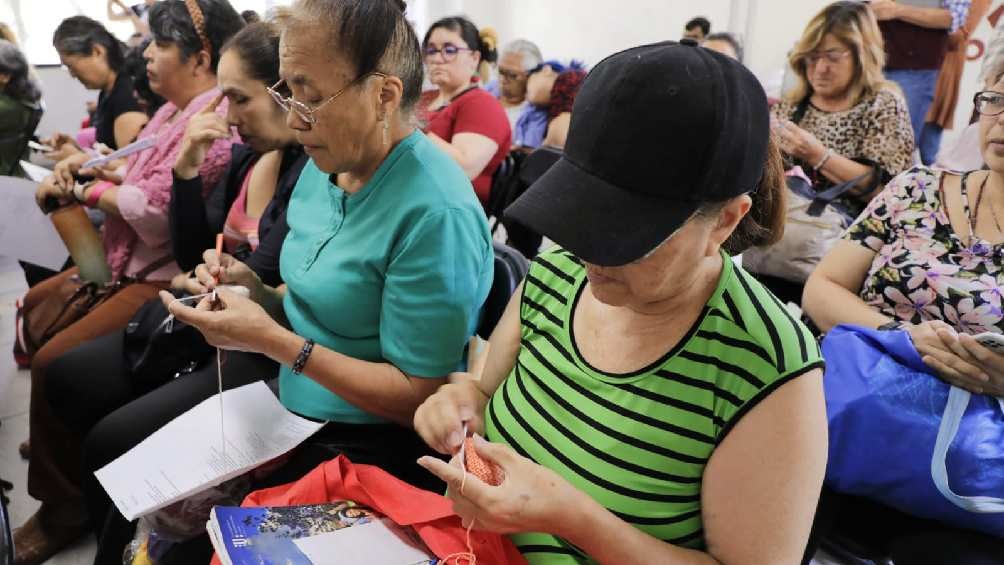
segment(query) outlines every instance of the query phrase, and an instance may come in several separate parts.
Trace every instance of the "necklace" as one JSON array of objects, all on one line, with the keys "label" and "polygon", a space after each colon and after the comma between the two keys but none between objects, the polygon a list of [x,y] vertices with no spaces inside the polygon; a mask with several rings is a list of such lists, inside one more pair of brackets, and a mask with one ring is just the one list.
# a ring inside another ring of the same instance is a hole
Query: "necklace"
[{"label": "necklace", "polygon": [[977,237],[975,233],[978,224],[981,211],[981,205],[985,192],[985,188],[989,175],[984,179],[980,185],[975,205],[975,212],[971,215],[970,220],[971,228],[970,239],[974,241]]},{"label": "necklace", "polygon": [[[993,199],[991,199],[990,204],[991,214],[998,234],[1004,231],[1001,226],[996,210]],[[983,184],[986,184],[989,178],[990,174],[988,171],[987,176],[983,182]]]}]

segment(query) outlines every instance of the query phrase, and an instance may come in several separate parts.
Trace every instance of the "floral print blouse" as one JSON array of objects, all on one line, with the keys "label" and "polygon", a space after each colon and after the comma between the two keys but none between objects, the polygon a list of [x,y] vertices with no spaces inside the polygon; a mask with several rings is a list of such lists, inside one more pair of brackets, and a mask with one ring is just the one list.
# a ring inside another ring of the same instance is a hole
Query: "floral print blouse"
[{"label": "floral print blouse", "polygon": [[[844,239],[857,242],[877,253],[859,294],[866,303],[892,318],[912,323],[941,319],[961,332],[976,334],[989,331],[1000,333],[1004,330],[1004,314],[1002,310],[1004,244],[993,244],[969,234],[956,234],[943,207],[939,187],[941,173],[920,166],[895,177],[845,233]],[[967,215],[971,213],[968,201],[963,193],[963,201]]]}]

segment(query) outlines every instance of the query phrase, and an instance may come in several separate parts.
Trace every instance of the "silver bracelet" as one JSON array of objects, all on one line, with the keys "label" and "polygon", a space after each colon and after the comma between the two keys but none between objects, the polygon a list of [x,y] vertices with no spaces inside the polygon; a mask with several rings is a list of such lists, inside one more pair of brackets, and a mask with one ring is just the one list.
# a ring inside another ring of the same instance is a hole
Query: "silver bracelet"
[{"label": "silver bracelet", "polygon": [[813,168],[814,171],[817,172],[826,164],[833,154],[833,149],[827,148],[824,155],[821,159],[818,164],[816,164]]}]

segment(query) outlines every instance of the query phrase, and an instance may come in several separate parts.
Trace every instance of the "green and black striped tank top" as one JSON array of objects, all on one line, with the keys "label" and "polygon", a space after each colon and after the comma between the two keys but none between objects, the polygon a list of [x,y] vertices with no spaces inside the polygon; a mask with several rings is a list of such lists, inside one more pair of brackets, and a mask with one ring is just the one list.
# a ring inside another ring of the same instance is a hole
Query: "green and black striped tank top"
[{"label": "green and black striped tank top", "polygon": [[[609,374],[591,367],[579,353],[571,335],[573,313],[586,283],[585,269],[575,256],[557,247],[536,258],[525,280],[521,306],[521,347],[515,367],[490,400],[486,410],[486,433],[489,440],[509,444],[519,453],[555,471],[625,521],[659,539],[682,547],[704,548],[701,511],[701,482],[704,468],[716,446],[743,415],[776,388],[795,377],[822,366],[822,356],[812,335],[756,280],[725,257],[720,283],[696,322],[679,344],[651,366],[630,374]],[[536,533],[515,534],[512,539],[531,564],[553,564],[589,561],[578,549],[554,536]]]}]

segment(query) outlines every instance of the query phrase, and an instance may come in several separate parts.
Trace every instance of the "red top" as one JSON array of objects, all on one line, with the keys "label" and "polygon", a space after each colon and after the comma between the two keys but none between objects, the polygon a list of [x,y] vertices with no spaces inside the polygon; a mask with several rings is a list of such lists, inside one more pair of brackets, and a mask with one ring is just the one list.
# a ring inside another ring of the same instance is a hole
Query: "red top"
[{"label": "red top", "polygon": [[475,87],[460,94],[445,106],[430,110],[429,105],[438,97],[438,91],[427,91],[423,93],[418,104],[419,114],[426,126],[423,131],[435,134],[447,142],[452,142],[453,136],[458,133],[476,133],[489,138],[499,144],[496,153],[479,175],[472,182],[477,196],[483,204],[487,203],[490,191],[492,176],[509,151],[511,143],[511,128],[505,111],[498,100],[485,90]]}]

